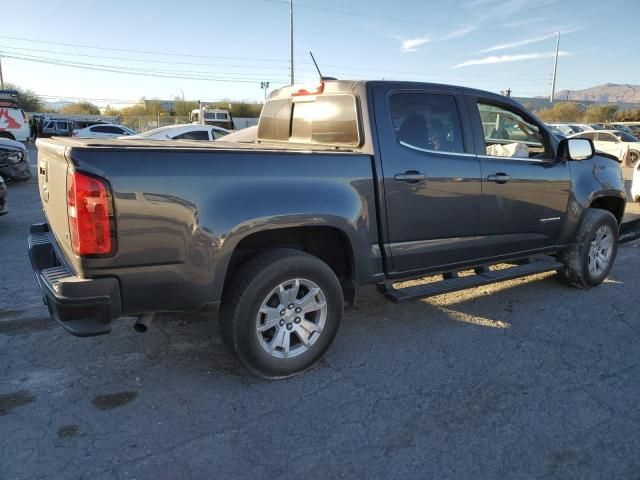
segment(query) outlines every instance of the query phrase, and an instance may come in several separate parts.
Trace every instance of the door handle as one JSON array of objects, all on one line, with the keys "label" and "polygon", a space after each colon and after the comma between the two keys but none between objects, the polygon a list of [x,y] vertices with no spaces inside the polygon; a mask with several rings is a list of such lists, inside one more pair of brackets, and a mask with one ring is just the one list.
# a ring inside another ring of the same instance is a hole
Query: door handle
[{"label": "door handle", "polygon": [[418,183],[426,179],[426,176],[418,171],[411,170],[404,173],[394,175],[394,180],[399,181],[403,181],[409,183]]},{"label": "door handle", "polygon": [[488,181],[491,181],[500,184],[504,184],[510,181],[511,179],[510,175],[503,173],[495,173],[497,174],[489,175],[487,178]]}]

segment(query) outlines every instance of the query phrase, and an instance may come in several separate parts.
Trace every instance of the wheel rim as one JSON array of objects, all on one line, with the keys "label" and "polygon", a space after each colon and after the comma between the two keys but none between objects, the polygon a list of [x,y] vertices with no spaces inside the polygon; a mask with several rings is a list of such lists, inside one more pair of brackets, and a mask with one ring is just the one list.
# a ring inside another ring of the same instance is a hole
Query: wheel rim
[{"label": "wheel rim", "polygon": [[326,298],[321,288],[309,279],[295,278],[281,283],[266,296],[260,307],[256,320],[256,333],[260,344],[264,351],[275,358],[291,358],[299,355],[310,349],[320,337],[325,326],[327,314],[327,307]]},{"label": "wheel rim", "polygon": [[613,233],[610,227],[606,225],[602,225],[596,232],[590,244],[588,269],[590,273],[595,276],[602,275],[607,269],[611,260],[613,245]]},{"label": "wheel rim", "polygon": [[632,164],[635,164],[638,160],[640,158],[640,154],[637,152],[633,151],[631,152],[630,153],[630,159]]}]

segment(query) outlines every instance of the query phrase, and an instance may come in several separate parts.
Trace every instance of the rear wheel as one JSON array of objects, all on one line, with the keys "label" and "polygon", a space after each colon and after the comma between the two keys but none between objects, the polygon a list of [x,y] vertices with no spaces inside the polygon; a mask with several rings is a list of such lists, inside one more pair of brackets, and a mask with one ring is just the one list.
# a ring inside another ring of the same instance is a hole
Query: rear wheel
[{"label": "rear wheel", "polygon": [[564,264],[564,268],[559,273],[562,279],[579,288],[587,289],[602,283],[612,268],[617,253],[618,243],[618,223],[615,217],[609,212],[604,210],[589,208],[585,213],[582,223],[578,231],[574,245],[560,257]]},{"label": "rear wheel", "polygon": [[640,152],[633,150],[632,149],[629,153],[629,157],[631,165],[636,165],[636,164],[640,158]]},{"label": "rear wheel", "polygon": [[276,249],[257,256],[247,262],[234,276],[225,292],[219,319],[221,333],[226,344],[252,372],[264,378],[274,379],[288,377],[302,372],[318,362],[330,346],[337,332],[343,314],[343,296],[340,284],[334,272],[321,260],[304,252],[291,249]]},{"label": "rear wheel", "polygon": [[7,138],[5,139],[15,140],[15,138],[12,133],[6,132],[0,132],[0,138]]}]

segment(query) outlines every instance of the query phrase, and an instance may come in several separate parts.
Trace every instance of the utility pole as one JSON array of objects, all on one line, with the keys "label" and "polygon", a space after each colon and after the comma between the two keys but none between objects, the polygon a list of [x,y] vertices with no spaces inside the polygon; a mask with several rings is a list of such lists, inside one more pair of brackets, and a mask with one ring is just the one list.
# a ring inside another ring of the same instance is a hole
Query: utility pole
[{"label": "utility pole", "polygon": [[557,41],[554,66],[553,74],[551,91],[550,98],[550,103],[553,103],[554,99],[557,73],[558,58],[559,52],[560,32],[557,32]]},{"label": "utility pole", "polygon": [[293,27],[293,0],[289,0],[290,14],[290,81],[292,86],[294,83],[294,50]]},{"label": "utility pole", "polygon": [[4,88],[4,83],[2,71],[2,58],[0,54],[0,90],[3,90]]}]

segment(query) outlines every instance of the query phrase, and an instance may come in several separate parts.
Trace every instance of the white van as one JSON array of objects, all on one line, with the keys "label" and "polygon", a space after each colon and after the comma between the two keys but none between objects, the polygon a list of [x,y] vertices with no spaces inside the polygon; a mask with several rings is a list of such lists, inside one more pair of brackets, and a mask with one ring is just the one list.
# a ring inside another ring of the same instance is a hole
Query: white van
[{"label": "white van", "polygon": [[30,135],[30,128],[27,116],[22,109],[17,108],[17,91],[9,90],[0,90],[0,138],[6,138],[23,142],[27,141]]}]

